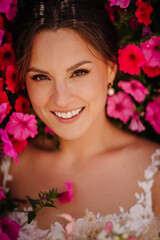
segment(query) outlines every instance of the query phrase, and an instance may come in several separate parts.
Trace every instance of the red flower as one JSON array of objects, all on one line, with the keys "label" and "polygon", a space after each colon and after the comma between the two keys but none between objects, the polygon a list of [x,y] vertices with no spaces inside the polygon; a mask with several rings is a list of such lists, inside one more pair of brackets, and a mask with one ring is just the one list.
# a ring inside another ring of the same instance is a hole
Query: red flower
[{"label": "red flower", "polygon": [[0,91],[4,90],[3,89],[3,85],[4,79],[2,78],[0,78]]},{"label": "red flower", "polygon": [[5,42],[8,43],[12,43],[13,39],[12,34],[9,32],[5,32],[4,39]]},{"label": "red flower", "polygon": [[137,0],[136,5],[138,7],[135,13],[136,18],[137,16],[138,22],[142,23],[146,25],[150,24],[152,22],[150,18],[150,16],[153,10],[152,6],[141,0]]},{"label": "red flower", "polygon": [[19,96],[16,101],[15,104],[15,109],[17,112],[21,112],[26,113],[28,112],[30,108],[30,104],[29,100],[22,96]]},{"label": "red flower", "polygon": [[8,87],[8,91],[9,90],[13,93],[17,92],[16,91],[18,81],[17,80],[17,69],[12,65],[11,65],[7,67],[6,74],[6,83]]},{"label": "red flower", "polygon": [[135,29],[139,26],[139,24],[135,17],[134,18],[133,16],[129,22],[130,27],[134,30]]},{"label": "red flower", "polygon": [[5,91],[1,91],[0,94],[0,104],[3,103],[8,103],[7,110],[6,111],[6,115],[4,116],[8,116],[7,115],[10,111],[12,107],[11,107],[9,102],[8,99],[7,95]]},{"label": "red flower", "polygon": [[140,67],[142,67],[145,62],[145,59],[143,54],[140,48],[134,44],[128,44],[127,46],[122,49],[119,49],[118,51],[119,55],[118,57],[119,67],[120,71],[124,71],[126,73],[138,75],[140,71]]},{"label": "red flower", "polygon": [[4,35],[4,31],[0,29],[0,46],[2,44]]},{"label": "red flower", "polygon": [[17,141],[19,140],[17,140],[13,137],[9,139],[11,140],[13,146],[17,153],[22,153],[28,144],[27,140]]},{"label": "red flower", "polygon": [[0,14],[0,29],[4,30],[3,18]]},{"label": "red flower", "polygon": [[155,77],[159,75],[160,75],[160,67],[150,67],[145,64],[144,64],[142,68],[145,73],[146,73],[148,77]]},{"label": "red flower", "polygon": [[4,71],[5,70],[7,66],[12,65],[14,64],[15,60],[14,52],[12,46],[12,44],[6,43],[1,47],[0,48],[0,70]]}]

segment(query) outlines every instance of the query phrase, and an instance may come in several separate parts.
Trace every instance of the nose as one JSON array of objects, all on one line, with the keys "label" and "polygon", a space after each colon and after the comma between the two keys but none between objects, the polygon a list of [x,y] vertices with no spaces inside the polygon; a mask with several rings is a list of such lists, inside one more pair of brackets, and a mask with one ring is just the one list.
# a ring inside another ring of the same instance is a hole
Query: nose
[{"label": "nose", "polygon": [[72,92],[70,88],[66,83],[62,82],[60,83],[55,84],[55,88],[53,92],[52,98],[54,99],[54,102],[57,107],[64,108],[70,104],[73,100],[73,96]]}]

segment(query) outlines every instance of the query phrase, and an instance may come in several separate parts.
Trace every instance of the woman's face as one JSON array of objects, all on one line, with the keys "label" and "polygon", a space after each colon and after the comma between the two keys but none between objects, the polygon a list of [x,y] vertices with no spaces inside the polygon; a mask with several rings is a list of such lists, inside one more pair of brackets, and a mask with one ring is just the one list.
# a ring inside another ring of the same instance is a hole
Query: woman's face
[{"label": "woman's face", "polygon": [[71,30],[61,29],[55,32],[49,31],[41,32],[34,37],[28,71],[26,77],[26,85],[31,102],[35,111],[42,121],[60,137],[68,140],[77,138],[83,135],[92,126],[98,126],[102,121],[105,115],[105,106],[107,94],[107,84],[113,81],[116,71],[116,67],[112,64],[106,65],[102,59],[101,55],[87,45],[77,33]]}]

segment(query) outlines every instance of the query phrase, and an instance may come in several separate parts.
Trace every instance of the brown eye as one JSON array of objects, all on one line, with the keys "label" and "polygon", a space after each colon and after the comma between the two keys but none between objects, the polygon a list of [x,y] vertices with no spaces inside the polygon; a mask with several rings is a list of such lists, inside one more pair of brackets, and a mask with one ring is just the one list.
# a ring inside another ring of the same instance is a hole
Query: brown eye
[{"label": "brown eye", "polygon": [[90,71],[81,69],[80,70],[76,70],[72,75],[72,77],[77,77],[82,76],[88,73]]},{"label": "brown eye", "polygon": [[47,76],[43,75],[41,75],[37,74],[39,75],[34,75],[32,78],[33,80],[38,81],[50,80]]}]

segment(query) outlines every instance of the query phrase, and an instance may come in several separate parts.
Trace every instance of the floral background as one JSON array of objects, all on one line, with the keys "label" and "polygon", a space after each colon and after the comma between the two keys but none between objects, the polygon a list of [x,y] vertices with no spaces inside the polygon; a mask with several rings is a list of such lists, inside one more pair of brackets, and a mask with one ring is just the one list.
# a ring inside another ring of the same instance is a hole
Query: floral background
[{"label": "floral background", "polygon": [[[114,84],[115,92],[114,96],[108,96],[108,100],[106,106],[106,112],[111,121],[121,128],[125,130],[156,141],[160,141],[160,48],[160,25],[158,21],[160,10],[160,5],[158,0],[147,1],[137,0],[110,0],[106,1],[102,0],[105,8],[111,20],[116,27],[119,34],[120,42],[120,48],[118,52],[118,58],[119,70]],[[17,10],[17,4],[20,7],[25,7],[25,1],[9,0],[0,0],[0,140],[0,151],[2,157],[3,153],[13,157],[16,162],[18,162],[17,153],[22,152],[27,145],[29,138],[34,138],[38,134],[43,137],[46,136],[50,138],[55,138],[54,133],[38,119],[30,105],[29,100],[17,92],[17,72],[15,64],[15,58],[12,43],[11,29],[14,29],[14,20]],[[20,93],[25,93],[24,87]]]}]

